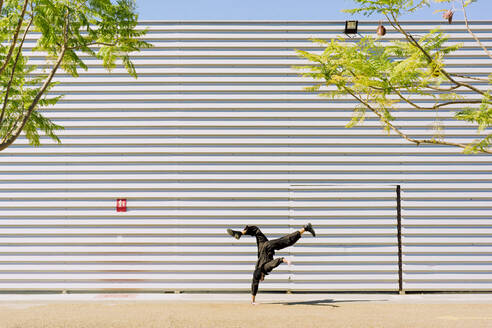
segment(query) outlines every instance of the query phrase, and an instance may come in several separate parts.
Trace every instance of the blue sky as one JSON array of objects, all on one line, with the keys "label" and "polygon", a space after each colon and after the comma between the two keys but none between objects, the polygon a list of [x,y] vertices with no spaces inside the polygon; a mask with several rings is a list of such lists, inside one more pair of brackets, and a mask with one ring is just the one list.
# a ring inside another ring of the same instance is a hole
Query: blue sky
[{"label": "blue sky", "polygon": [[[346,8],[352,8],[355,4],[350,0],[227,0],[136,0],[140,20],[343,20],[353,18],[347,14],[340,11]],[[492,0],[479,0],[468,7],[468,15],[470,20],[492,20]],[[412,20],[434,20],[441,19],[441,13],[433,14],[435,8],[449,8],[450,4],[438,4],[429,9],[424,9],[411,16],[403,17]],[[462,14],[458,11],[455,15],[455,20],[462,20]],[[382,17],[375,16],[371,19],[378,20]],[[358,19],[369,19],[360,17],[354,17]]]}]

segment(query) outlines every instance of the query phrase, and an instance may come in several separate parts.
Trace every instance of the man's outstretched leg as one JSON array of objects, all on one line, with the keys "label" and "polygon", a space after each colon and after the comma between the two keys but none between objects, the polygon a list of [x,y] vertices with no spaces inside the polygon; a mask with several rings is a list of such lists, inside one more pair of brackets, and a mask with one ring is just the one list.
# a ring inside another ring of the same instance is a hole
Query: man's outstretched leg
[{"label": "man's outstretched leg", "polygon": [[[294,245],[301,237],[304,232],[309,231],[315,237],[315,231],[310,223],[305,226],[299,230],[287,235],[277,239],[269,241],[268,242],[265,247],[267,247],[272,250],[278,250]],[[282,263],[286,263],[291,266],[292,262],[282,257],[283,258],[278,258],[270,261],[263,265],[263,271],[267,274]]]},{"label": "man's outstretched leg", "polygon": [[242,235],[248,235],[253,236],[256,238],[258,254],[259,257],[261,247],[264,243],[268,241],[268,239],[257,226],[247,226],[241,231],[236,231],[231,229],[227,229],[227,233],[237,239],[240,239]]},{"label": "man's outstretched leg", "polygon": [[238,231],[230,229],[227,229],[227,233],[236,239],[240,239],[242,235],[248,235],[256,237],[258,243],[262,243],[268,241],[267,237],[265,236],[257,226],[246,226],[242,231]]},{"label": "man's outstretched leg", "polygon": [[269,241],[269,247],[274,250],[279,250],[293,245],[300,239],[302,234],[307,231],[309,232],[314,236],[316,236],[315,232],[311,224],[312,223],[309,223],[299,230],[287,235],[277,239]]}]

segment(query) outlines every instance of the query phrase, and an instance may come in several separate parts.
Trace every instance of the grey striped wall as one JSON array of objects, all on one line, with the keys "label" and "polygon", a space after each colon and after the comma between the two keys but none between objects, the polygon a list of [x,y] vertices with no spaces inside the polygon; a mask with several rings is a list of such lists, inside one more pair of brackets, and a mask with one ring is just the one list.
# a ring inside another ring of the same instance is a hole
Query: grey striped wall
[{"label": "grey striped wall", "polygon": [[[323,291],[398,290],[398,270],[395,185],[402,185],[403,289],[410,291],[451,290],[492,290],[492,157],[488,155],[462,155],[458,149],[439,146],[413,146],[397,136],[383,134],[376,119],[370,116],[360,128],[344,129],[356,104],[352,99],[327,100],[301,90],[311,82],[290,67],[305,63],[295,55],[294,49],[322,50],[306,39],[342,36],[343,22],[143,22],[140,27],[149,29],[146,38],[155,46],[134,56],[139,78],[134,81],[120,66],[108,74],[96,60],[87,60],[89,70],[76,79],[61,73],[53,93],[67,95],[45,114],[67,128],[59,133],[64,144],[58,145],[43,137],[44,146],[33,148],[23,138],[0,154],[0,291],[26,290],[147,291],[248,291],[256,257],[255,240],[246,238],[236,241],[225,234],[225,228],[240,228],[246,224],[259,224],[270,238],[280,237],[311,220],[320,237],[305,236],[295,246],[277,254],[293,259],[293,266],[282,265],[260,285],[260,290]],[[444,133],[454,141],[471,141],[474,127],[451,119],[454,109],[416,113],[404,106],[396,114],[403,129],[417,137],[432,136],[436,116],[446,127]],[[450,35],[449,44],[463,42],[463,48],[447,58],[451,72],[464,72],[484,77],[492,72],[492,63],[466,32],[463,23],[441,26]],[[473,28],[486,45],[492,48],[492,22],[473,22]],[[438,22],[405,22],[405,26],[418,35],[442,23]],[[377,22],[360,22],[360,34],[375,34]],[[116,198],[128,199],[128,213],[115,212]],[[43,54],[33,53],[30,60],[43,68]],[[388,27],[387,40],[401,38]],[[27,43],[34,46],[36,34]],[[475,97],[463,91],[463,97]]]},{"label": "grey striped wall", "polygon": [[289,226],[294,228],[309,220],[316,224],[318,237],[302,239],[299,243],[288,249],[289,255],[295,263],[291,269],[292,290],[381,290],[394,291],[399,289],[399,276],[396,207],[396,186],[386,185],[336,185],[291,185],[289,195]]}]

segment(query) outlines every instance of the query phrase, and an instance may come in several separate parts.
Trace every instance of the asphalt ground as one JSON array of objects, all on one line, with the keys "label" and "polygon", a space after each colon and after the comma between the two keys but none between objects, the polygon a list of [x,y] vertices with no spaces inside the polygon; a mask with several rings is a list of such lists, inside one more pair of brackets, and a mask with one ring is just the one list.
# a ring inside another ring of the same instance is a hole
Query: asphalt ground
[{"label": "asphalt ground", "polygon": [[33,295],[5,295],[0,295],[0,328],[16,328],[41,327],[45,328],[106,327],[122,328],[169,327],[175,328],[204,327],[224,328],[243,327],[253,328],[258,327],[286,328],[295,327],[359,327],[370,328],[399,327],[417,328],[422,327],[443,328],[492,327],[492,294],[453,294],[401,295],[376,294],[258,294],[259,305],[251,305],[247,294],[147,294]]}]

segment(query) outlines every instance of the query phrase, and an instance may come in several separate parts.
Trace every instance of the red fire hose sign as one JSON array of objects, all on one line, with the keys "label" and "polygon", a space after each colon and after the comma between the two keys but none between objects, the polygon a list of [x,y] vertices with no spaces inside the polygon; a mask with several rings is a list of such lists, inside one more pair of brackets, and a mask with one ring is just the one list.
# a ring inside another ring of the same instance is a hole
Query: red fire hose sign
[{"label": "red fire hose sign", "polygon": [[116,211],[119,212],[126,212],[127,210],[127,200],[125,199],[117,199],[116,204]]}]

